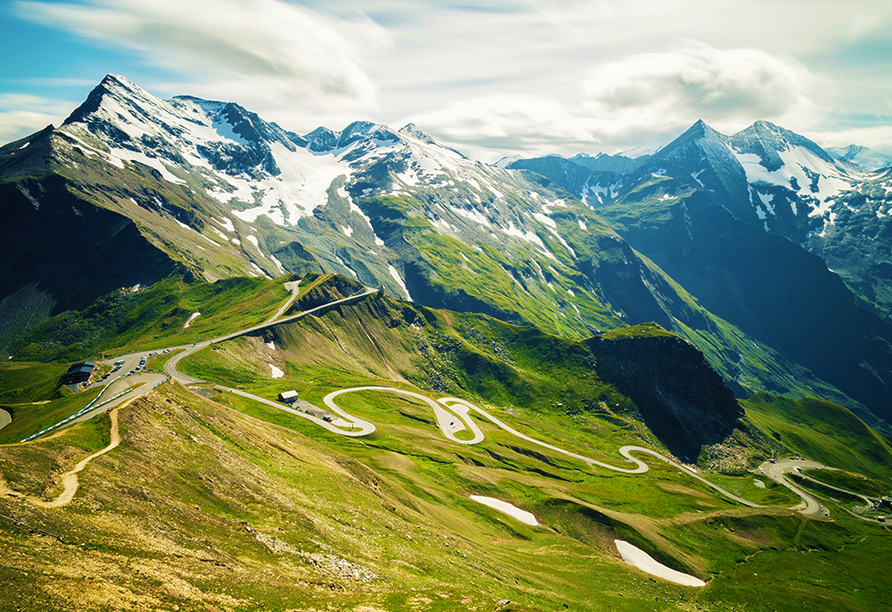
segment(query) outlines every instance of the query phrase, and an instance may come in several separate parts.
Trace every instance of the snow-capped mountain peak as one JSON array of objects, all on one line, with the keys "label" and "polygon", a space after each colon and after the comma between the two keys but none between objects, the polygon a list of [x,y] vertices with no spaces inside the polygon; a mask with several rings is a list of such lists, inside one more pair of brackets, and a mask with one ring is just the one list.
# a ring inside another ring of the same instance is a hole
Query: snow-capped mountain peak
[{"label": "snow-capped mountain peak", "polygon": [[827,164],[833,164],[833,159],[814,142],[798,134],[780,127],[767,121],[758,121],[749,127],[735,134],[730,140],[733,147],[739,154],[755,154],[759,156],[762,165],[771,173],[785,164],[779,153],[790,150],[796,147],[808,152],[813,157]]},{"label": "snow-capped mountain peak", "polygon": [[[561,260],[576,257],[552,215],[566,215],[567,202],[552,189],[518,172],[479,163],[436,141],[411,123],[398,131],[369,121],[354,121],[339,132],[323,126],[303,135],[294,134],[236,104],[183,96],[162,101],[123,77],[109,74],[53,136],[55,154],[66,168],[89,168],[116,186],[108,191],[106,205],[139,217],[160,241],[167,244],[192,266],[210,276],[239,270],[272,276],[291,270],[335,270],[371,285],[382,284],[411,300],[410,285],[402,275],[401,253],[406,241],[390,237],[395,230],[391,218],[407,218],[473,250],[482,244],[547,261],[555,270]],[[549,283],[549,272],[536,272],[537,282]],[[574,231],[591,223],[572,223]]]},{"label": "snow-capped mountain peak", "polygon": [[730,141],[737,159],[745,171],[751,190],[751,197],[758,216],[768,230],[771,226],[769,217],[778,217],[778,210],[784,211],[784,216],[789,216],[787,208],[795,218],[803,215],[800,225],[813,225],[807,218],[823,218],[828,223],[832,223],[831,208],[834,200],[863,176],[833,159],[830,155],[814,142],[800,135],[765,121],[760,121],[730,137]]}]

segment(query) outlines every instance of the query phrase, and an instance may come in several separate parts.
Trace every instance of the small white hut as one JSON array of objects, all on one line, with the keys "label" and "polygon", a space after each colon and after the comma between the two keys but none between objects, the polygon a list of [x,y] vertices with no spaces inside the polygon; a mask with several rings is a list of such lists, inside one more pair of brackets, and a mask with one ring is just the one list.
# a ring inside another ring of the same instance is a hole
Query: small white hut
[{"label": "small white hut", "polygon": [[289,404],[293,404],[298,398],[298,393],[294,390],[290,390],[280,393],[278,396],[278,401],[283,402]]}]

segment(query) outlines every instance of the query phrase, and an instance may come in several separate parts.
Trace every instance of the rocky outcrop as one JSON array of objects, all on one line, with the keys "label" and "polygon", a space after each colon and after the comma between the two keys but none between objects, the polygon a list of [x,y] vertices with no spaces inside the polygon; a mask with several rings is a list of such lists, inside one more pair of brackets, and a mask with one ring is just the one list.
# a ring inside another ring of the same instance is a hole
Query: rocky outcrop
[{"label": "rocky outcrop", "polygon": [[702,353],[690,343],[652,323],[600,335],[585,341],[596,360],[596,373],[600,378],[616,387],[618,391],[632,400],[640,411],[640,417],[673,454],[683,459],[695,461],[702,446],[719,442],[728,436],[743,413],[733,394],[716,371],[707,364]]},{"label": "rocky outcrop", "polygon": [[149,286],[171,274],[184,272],[184,268],[147,239],[132,220],[120,214],[97,206],[74,193],[69,182],[57,175],[40,180],[26,179],[0,184],[0,243],[3,247],[3,271],[0,275],[0,308],[5,322],[0,328],[0,354],[5,355],[6,347],[23,333],[47,317],[68,309],[84,309],[100,297],[116,289],[138,285]]}]

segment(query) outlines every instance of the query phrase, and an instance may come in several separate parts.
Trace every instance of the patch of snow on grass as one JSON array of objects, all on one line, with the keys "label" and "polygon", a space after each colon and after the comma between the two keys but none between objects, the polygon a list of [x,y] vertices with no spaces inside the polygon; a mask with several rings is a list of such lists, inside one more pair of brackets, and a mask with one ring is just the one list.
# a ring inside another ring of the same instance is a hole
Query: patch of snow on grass
[{"label": "patch of snow on grass", "polygon": [[557,257],[549,251],[543,241],[533,232],[524,232],[519,228],[514,225],[513,221],[509,221],[509,226],[507,229],[499,227],[499,229],[505,234],[516,237],[533,244],[540,248],[543,253],[552,260],[557,261]]},{"label": "patch of snow on grass", "polygon": [[578,224],[580,229],[584,231],[587,231],[587,226],[581,219],[577,219]]},{"label": "patch of snow on grass", "polygon": [[775,215],[774,207],[771,203],[774,198],[774,194],[763,194],[757,191],[756,193],[759,197],[765,208],[771,215]]},{"label": "patch of snow on grass", "polygon": [[345,237],[351,238],[354,231],[352,227],[348,226],[340,226],[341,231],[347,236]]},{"label": "patch of snow on grass", "polygon": [[550,229],[550,231],[558,240],[565,248],[571,255],[575,259],[576,257],[575,252],[559,233],[558,233],[556,229]]},{"label": "patch of snow on grass", "polygon": [[532,526],[537,526],[538,522],[532,513],[522,510],[513,505],[498,499],[475,495],[471,495],[470,499],[506,514],[520,521],[525,524]]},{"label": "patch of snow on grass", "polygon": [[249,270],[249,274],[253,276],[260,276],[264,277],[268,279],[270,278],[265,272],[254,263],[250,261],[250,265],[253,270]]},{"label": "patch of snow on grass", "polygon": [[231,219],[225,217],[221,220],[212,217],[213,222],[214,221],[229,232],[234,232],[235,230],[234,225]]},{"label": "patch of snow on grass", "polygon": [[452,206],[447,204],[447,207],[454,213],[465,218],[476,222],[485,227],[492,227],[488,219],[479,211],[475,209],[471,210],[467,210]]},{"label": "patch of snow on grass", "polygon": [[186,182],[172,174],[158,157],[150,157],[143,152],[120,148],[110,148],[109,153],[112,158],[123,161],[129,161],[132,163],[139,163],[157,170],[166,181],[176,184],[185,185]]},{"label": "patch of snow on grass", "polygon": [[400,287],[405,295],[407,300],[413,301],[411,295],[410,295],[402,278],[399,273],[393,265],[388,265],[388,271]]},{"label": "patch of snow on grass", "polygon": [[272,261],[277,267],[280,275],[285,274],[286,270],[285,270],[283,265],[282,264],[275,256],[271,255],[269,256]]},{"label": "patch of snow on grass", "polygon": [[532,216],[539,221],[551,229],[556,229],[557,226],[555,221],[549,217],[543,214],[539,213],[533,213]]},{"label": "patch of snow on grass", "polygon": [[60,132],[64,133],[64,137],[53,134],[50,138],[57,138],[63,142],[68,148],[73,146],[68,139],[73,140],[80,149],[85,157],[97,157],[108,160],[118,167],[123,167],[123,163],[115,158],[112,158],[102,151],[95,148],[76,136],[73,132],[77,130],[83,133],[79,126],[73,124],[59,129]]},{"label": "patch of snow on grass", "polygon": [[201,313],[197,311],[190,315],[184,324],[182,329],[185,329],[189,327],[192,321],[202,314]]},{"label": "patch of snow on grass", "polygon": [[621,540],[614,540],[617,549],[624,561],[645,572],[671,582],[685,586],[698,587],[705,587],[706,583],[697,578],[672,569],[658,562],[645,552],[631,544]]},{"label": "patch of snow on grass", "polygon": [[255,247],[259,249],[259,242],[257,238],[253,235],[250,235],[246,237],[247,240],[252,243]]},{"label": "patch of snow on grass", "polygon": [[444,232],[450,232],[451,230],[449,223],[442,219],[428,219],[431,224],[435,227],[439,229]]},{"label": "patch of snow on grass", "polygon": [[284,377],[284,371],[272,364],[268,364],[271,370],[271,377],[275,379]]},{"label": "patch of snow on grass", "polygon": [[340,188],[337,193],[347,199],[350,205],[350,211],[355,213],[362,217],[372,231],[376,245],[380,246],[384,246],[384,241],[379,238],[374,232],[374,229],[372,225],[371,220],[363,211],[360,207],[355,204],[349,194],[344,188]]},{"label": "patch of snow on grass", "polygon": [[276,348],[274,343],[275,342],[271,340],[270,342],[266,343],[270,350],[276,350]]},{"label": "patch of snow on grass", "polygon": [[358,279],[358,276],[356,272],[346,264],[343,260],[336,256],[336,258],[337,262],[347,270],[353,277]]}]

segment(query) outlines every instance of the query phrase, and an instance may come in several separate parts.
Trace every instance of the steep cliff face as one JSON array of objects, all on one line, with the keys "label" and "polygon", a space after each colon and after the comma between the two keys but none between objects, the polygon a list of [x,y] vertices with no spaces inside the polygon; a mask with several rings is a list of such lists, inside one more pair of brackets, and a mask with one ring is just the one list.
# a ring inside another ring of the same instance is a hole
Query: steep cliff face
[{"label": "steep cliff face", "polygon": [[731,391],[716,372],[706,362],[702,353],[687,341],[664,330],[653,322],[599,335],[585,342],[596,359],[596,372],[599,378],[613,385],[637,405],[642,419],[671,452],[683,459],[696,460],[702,446],[719,442],[729,435],[743,412]]},{"label": "steep cliff face", "polygon": [[148,286],[171,274],[186,271],[151,242],[129,218],[97,206],[74,193],[69,182],[57,176],[39,180],[8,181],[0,185],[0,243],[3,247],[3,270],[0,274],[0,313],[4,322],[0,327],[0,358],[4,357],[9,343],[45,318],[67,309],[84,309],[101,296],[121,287]]}]

